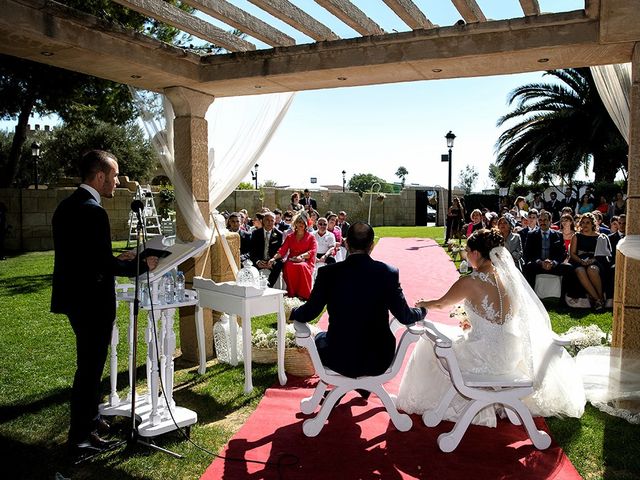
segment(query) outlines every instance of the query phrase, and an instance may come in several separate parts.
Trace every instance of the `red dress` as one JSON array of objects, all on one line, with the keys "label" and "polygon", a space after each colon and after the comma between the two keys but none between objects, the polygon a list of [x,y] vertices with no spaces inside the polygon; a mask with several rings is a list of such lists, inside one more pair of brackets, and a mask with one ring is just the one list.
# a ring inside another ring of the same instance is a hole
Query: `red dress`
[{"label": "red dress", "polygon": [[307,301],[311,293],[313,273],[316,259],[317,246],[317,242],[313,234],[305,231],[304,235],[301,240],[297,240],[295,232],[290,233],[285,239],[278,253],[283,259],[285,257],[290,258],[309,253],[309,258],[302,262],[296,263],[287,260],[284,264],[283,270],[284,280],[287,286],[287,295],[290,297],[298,297]]}]

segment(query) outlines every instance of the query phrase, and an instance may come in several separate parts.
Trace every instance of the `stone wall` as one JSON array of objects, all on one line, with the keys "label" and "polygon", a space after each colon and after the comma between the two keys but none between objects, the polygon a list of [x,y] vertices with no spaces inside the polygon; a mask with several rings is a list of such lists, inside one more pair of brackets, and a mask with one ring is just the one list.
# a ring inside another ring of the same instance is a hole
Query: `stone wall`
[{"label": "stone wall", "polygon": [[[75,190],[75,186],[38,190],[0,189],[0,201],[7,206],[7,219],[11,229],[6,238],[5,245],[8,251],[26,251],[49,250],[53,248],[51,232],[51,219],[57,205]],[[314,192],[312,196],[317,202],[320,215],[329,210],[336,212],[342,210],[346,211],[350,222],[359,220],[367,221],[371,204],[371,225],[415,226],[416,198],[415,190],[423,190],[427,187],[408,187],[398,194],[387,194],[383,202],[377,200],[377,195],[366,194],[362,197],[353,192]],[[231,212],[244,208],[252,215],[263,207],[287,209],[293,190],[269,188],[258,190],[237,190],[221,203],[218,210]],[[128,223],[131,202],[135,191],[135,183],[132,189],[118,188],[113,199],[103,199],[103,205],[108,212],[111,223],[112,240],[127,240],[129,232]],[[441,204],[439,218],[444,220],[445,205]]]}]

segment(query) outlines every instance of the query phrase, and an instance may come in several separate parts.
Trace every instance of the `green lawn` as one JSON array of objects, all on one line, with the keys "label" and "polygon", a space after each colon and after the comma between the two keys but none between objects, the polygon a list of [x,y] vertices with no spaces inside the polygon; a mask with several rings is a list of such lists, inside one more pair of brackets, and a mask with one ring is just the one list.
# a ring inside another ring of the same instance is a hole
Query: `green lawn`
[{"label": "green lawn", "polygon": [[[167,455],[142,449],[134,455],[109,454],[79,467],[68,468],[64,459],[70,389],[74,370],[75,354],[74,338],[66,317],[48,313],[53,252],[21,254],[0,263],[0,379],[0,447],[5,459],[5,478],[51,479],[57,471],[74,478],[150,478],[154,479],[197,478],[212,461],[211,457],[185,442],[174,433],[158,438],[159,444],[185,455],[185,459],[177,461]],[[177,404],[198,412],[198,423],[192,429],[192,440],[216,453],[224,445],[255,407],[266,389],[276,381],[276,366],[254,365],[253,376],[255,388],[251,395],[243,395],[243,368],[210,362],[205,376],[198,375],[194,367],[182,365],[177,361],[175,397]],[[640,477],[640,457],[634,454],[640,441],[640,428],[604,414],[589,406],[582,419],[548,419],[554,439],[563,447],[578,470],[587,479],[628,479]],[[611,330],[612,312],[598,314],[564,309],[548,303],[554,328],[561,332],[573,325],[596,323],[605,331]],[[442,242],[442,229],[431,227],[376,227],[376,236],[430,237]],[[121,342],[119,353],[120,386],[125,383],[126,361],[125,342]],[[254,328],[275,326],[275,317],[267,316],[252,321]],[[127,309],[121,307],[117,316],[123,339],[126,331]],[[139,365],[143,365],[146,352],[144,343],[139,343]],[[105,375],[103,390],[108,392],[108,380]],[[115,247],[123,248],[125,242],[118,242]],[[141,313],[141,325],[147,321]]]}]

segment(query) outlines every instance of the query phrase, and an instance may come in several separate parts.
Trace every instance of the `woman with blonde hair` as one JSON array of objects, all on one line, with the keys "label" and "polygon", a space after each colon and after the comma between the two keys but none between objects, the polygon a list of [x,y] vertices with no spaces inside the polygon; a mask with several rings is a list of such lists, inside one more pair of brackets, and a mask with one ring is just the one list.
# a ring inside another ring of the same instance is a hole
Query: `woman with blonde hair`
[{"label": "woman with blonde hair", "polygon": [[312,287],[312,278],[315,265],[317,248],[317,242],[314,235],[307,230],[308,220],[308,216],[305,212],[301,212],[294,217],[293,224],[293,231],[287,235],[282,245],[278,251],[269,261],[270,265],[282,258],[286,259],[283,269],[284,280],[287,286],[287,295],[290,297],[297,297],[308,301]]}]

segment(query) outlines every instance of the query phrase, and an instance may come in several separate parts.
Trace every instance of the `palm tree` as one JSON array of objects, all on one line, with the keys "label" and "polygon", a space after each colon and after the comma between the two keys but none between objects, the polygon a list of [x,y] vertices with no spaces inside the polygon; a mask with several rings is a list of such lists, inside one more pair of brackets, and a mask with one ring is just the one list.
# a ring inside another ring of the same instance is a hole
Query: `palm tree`
[{"label": "palm tree", "polygon": [[501,134],[496,145],[498,155],[496,163],[500,166],[503,179],[506,183],[514,182],[529,165],[534,164],[536,168],[532,175],[534,181],[548,180],[556,174],[569,184],[580,166],[587,169],[591,162],[596,182],[612,182],[619,169],[626,170],[628,147],[609,115],[600,98],[588,67],[575,69],[554,70],[544,73],[557,78],[565,84],[545,83],[528,84],[515,89],[509,95],[508,104],[516,103],[515,109],[498,120],[497,125],[501,126],[511,119],[518,122]]},{"label": "palm tree", "polygon": [[404,166],[400,166],[395,173],[395,174],[401,181],[402,188],[404,188],[405,184],[405,179],[409,172],[408,171]]}]

